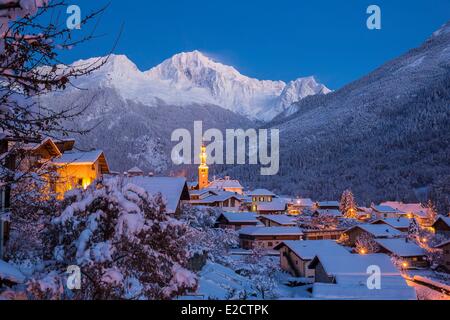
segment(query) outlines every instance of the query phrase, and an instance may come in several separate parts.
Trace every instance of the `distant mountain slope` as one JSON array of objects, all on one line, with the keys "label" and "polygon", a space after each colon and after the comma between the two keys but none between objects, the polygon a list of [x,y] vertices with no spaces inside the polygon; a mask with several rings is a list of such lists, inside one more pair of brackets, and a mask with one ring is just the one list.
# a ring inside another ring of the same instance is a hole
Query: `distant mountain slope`
[{"label": "distant mountain slope", "polygon": [[441,181],[450,181],[450,95],[450,22],[438,31],[420,47],[384,65],[365,77],[348,85],[342,89],[327,95],[309,97],[295,104],[274,120],[269,126],[281,129],[281,166],[280,175],[275,177],[262,177],[247,168],[234,168],[233,174],[249,179],[253,185],[272,187],[278,192],[322,199],[337,199],[345,188],[351,188],[363,204],[385,200],[397,200],[414,201],[421,198]]},{"label": "distant mountain slope", "polygon": [[[193,104],[216,105],[254,120],[269,121],[282,112],[292,104],[310,95],[326,94],[331,91],[323,85],[316,82],[314,77],[300,78],[287,84],[282,81],[259,80],[242,75],[234,68],[214,61],[198,51],[195,51],[176,55],[148,71],[142,72],[124,55],[112,55],[105,65],[91,75],[77,80],[77,85],[84,87],[93,87],[114,88],[122,98],[150,106],[159,106],[161,101],[167,104],[181,106]],[[75,66],[95,65],[103,61],[102,57],[74,62]]]}]

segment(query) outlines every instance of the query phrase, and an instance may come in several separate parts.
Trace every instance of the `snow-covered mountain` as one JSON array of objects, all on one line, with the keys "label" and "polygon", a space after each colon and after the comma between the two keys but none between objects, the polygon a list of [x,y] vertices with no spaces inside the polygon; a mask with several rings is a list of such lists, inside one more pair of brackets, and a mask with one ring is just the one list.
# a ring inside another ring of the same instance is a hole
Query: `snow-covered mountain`
[{"label": "snow-covered mountain", "polygon": [[[162,100],[166,104],[181,106],[192,104],[203,104],[216,105],[254,120],[268,121],[284,111],[293,103],[297,102],[310,95],[325,94],[332,92],[322,84],[317,83],[314,77],[300,78],[287,84],[282,81],[259,80],[242,75],[234,68],[214,61],[197,50],[176,55],[148,71],[142,72],[125,55],[111,55],[105,65],[91,75],[77,80],[77,85],[90,87],[97,86],[116,89],[120,95],[125,99],[151,106],[158,106]],[[78,61],[73,65],[78,66],[96,65],[105,60],[104,58],[94,58],[88,60]]]}]

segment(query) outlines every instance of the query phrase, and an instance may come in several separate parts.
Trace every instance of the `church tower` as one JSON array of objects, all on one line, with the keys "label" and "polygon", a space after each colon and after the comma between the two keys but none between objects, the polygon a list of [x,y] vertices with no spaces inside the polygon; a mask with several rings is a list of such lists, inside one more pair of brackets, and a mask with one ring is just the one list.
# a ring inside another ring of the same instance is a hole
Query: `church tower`
[{"label": "church tower", "polygon": [[200,158],[200,163],[201,163],[198,169],[198,186],[199,190],[206,188],[209,184],[209,168],[207,165],[207,159],[206,146],[202,145],[201,149]]}]

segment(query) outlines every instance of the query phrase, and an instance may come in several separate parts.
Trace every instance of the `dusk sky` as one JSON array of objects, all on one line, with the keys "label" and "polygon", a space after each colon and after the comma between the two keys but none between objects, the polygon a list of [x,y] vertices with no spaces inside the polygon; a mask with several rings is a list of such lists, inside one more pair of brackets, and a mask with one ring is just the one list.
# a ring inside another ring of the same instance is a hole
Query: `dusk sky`
[{"label": "dusk sky", "polygon": [[[450,0],[444,0],[388,0],[369,1],[365,0],[327,0],[317,1],[287,0],[269,1],[201,0],[189,1],[177,0],[125,1],[112,0],[109,8],[102,18],[96,33],[104,36],[63,55],[64,61],[70,62],[74,60],[107,54],[113,46],[123,23],[124,29],[114,53],[127,55],[142,70],[146,70],[179,52],[199,50],[223,63],[233,65],[244,75],[264,79],[289,81],[299,77],[312,75],[332,89],[336,89],[364,75],[385,62],[421,44],[437,29],[450,18]],[[382,8],[382,31],[369,31],[366,27],[366,8],[373,3]],[[108,2],[104,0],[82,0],[73,2],[80,6],[84,15]],[[87,27],[79,33],[91,31]]]}]

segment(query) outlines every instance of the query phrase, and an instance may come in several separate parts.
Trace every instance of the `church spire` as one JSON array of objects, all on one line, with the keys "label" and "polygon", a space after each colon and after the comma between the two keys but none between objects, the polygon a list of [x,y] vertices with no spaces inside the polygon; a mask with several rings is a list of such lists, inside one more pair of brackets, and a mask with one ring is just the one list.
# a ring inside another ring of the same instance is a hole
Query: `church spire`
[{"label": "church spire", "polygon": [[206,188],[209,184],[209,168],[207,164],[207,156],[206,147],[203,142],[201,149],[201,152],[199,156],[200,158],[200,164],[198,170],[198,187],[200,190]]}]

